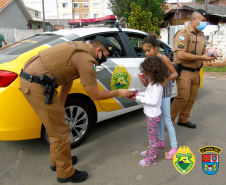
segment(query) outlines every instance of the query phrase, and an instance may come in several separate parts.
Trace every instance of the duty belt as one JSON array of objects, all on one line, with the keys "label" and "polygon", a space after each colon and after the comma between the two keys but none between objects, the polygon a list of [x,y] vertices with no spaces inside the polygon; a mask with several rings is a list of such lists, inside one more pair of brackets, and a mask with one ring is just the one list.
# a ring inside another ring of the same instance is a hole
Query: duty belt
[{"label": "duty belt", "polygon": [[50,104],[52,104],[52,101],[54,96],[55,88],[58,88],[58,83],[57,85],[55,77],[53,77],[50,79],[47,75],[43,74],[41,74],[41,77],[35,76],[36,75],[31,75],[23,71],[23,69],[22,69],[20,74],[19,76],[24,79],[30,81],[28,82],[32,82],[42,85],[43,88],[45,92],[46,97],[45,98],[45,103]]},{"label": "duty belt", "polygon": [[181,66],[181,70],[192,71],[190,72],[200,71],[201,67],[199,68],[194,69],[187,67],[186,67],[182,65]]},{"label": "duty belt", "polygon": [[22,68],[20,75],[19,76],[24,79],[30,81],[28,82],[32,82],[42,85],[44,85],[44,82],[40,80],[40,77],[33,75],[31,75],[23,71],[23,70]]}]

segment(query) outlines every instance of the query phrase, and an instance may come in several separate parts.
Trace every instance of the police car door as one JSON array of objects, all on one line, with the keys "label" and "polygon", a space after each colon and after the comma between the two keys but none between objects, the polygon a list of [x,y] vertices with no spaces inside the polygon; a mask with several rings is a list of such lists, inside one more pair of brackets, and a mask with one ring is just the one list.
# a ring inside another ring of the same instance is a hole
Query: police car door
[{"label": "police car door", "polygon": [[[144,60],[146,57],[145,53],[143,51],[142,46],[142,42],[145,36],[146,38],[147,34],[143,33],[145,34],[133,33],[128,33],[128,32],[123,36],[127,37],[125,38],[130,44],[131,51],[136,60],[139,64],[144,61]],[[160,40],[160,45],[158,49],[160,53],[167,56],[171,59],[172,59],[172,56],[168,56],[171,54],[171,47],[161,41]],[[172,97],[175,97],[177,94],[176,83],[174,82],[176,81],[172,82]],[[146,87],[145,88],[142,84],[141,90],[144,91],[145,91]]]},{"label": "police car door", "polygon": [[[96,66],[96,77],[97,75],[99,89],[108,90],[124,89],[135,88],[139,88],[140,84],[139,79],[134,76],[139,72],[138,67],[138,63],[133,57],[124,40],[124,37],[121,36],[121,33],[115,33],[109,34],[98,34],[104,36],[111,42],[115,49],[115,55],[107,58],[107,62],[103,63],[99,66]],[[104,111],[113,111],[121,109],[128,108],[138,105],[136,101],[132,101],[127,98],[113,97],[115,98],[111,98],[104,100],[100,100],[98,101]]]},{"label": "police car door", "polygon": [[[126,40],[133,56],[136,61],[137,61],[138,65],[138,73],[140,73],[139,67],[140,63],[141,63],[145,60],[146,56],[144,52],[143,53],[142,44],[143,38],[147,36],[146,34],[142,35],[132,32],[134,33],[130,33],[126,32],[128,33],[124,33],[125,40]],[[142,92],[145,91],[146,87],[144,87],[141,83],[142,82],[139,82],[140,84],[140,88]]]}]

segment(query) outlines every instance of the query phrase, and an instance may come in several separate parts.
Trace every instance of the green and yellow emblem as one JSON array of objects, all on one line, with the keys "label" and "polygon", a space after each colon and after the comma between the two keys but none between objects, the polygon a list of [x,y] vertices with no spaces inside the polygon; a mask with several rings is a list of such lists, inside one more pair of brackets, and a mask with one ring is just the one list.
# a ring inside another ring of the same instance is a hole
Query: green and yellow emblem
[{"label": "green and yellow emblem", "polygon": [[175,167],[179,172],[180,173],[184,175],[190,172],[194,166],[195,164],[195,157],[188,146],[182,146],[184,147],[180,147],[177,152],[174,156],[173,159],[173,163]]},{"label": "green and yellow emblem", "polygon": [[111,88],[112,90],[121,89],[128,89],[131,81],[130,75],[126,69],[123,65],[118,65],[120,66],[115,66],[114,71],[111,78]]}]

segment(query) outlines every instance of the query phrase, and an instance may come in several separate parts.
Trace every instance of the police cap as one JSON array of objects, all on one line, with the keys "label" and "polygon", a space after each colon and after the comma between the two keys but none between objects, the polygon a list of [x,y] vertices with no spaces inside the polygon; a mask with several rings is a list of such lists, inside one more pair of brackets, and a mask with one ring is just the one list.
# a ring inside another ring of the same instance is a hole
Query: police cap
[{"label": "police cap", "polygon": [[115,54],[114,53],[114,48],[112,44],[110,43],[108,39],[107,39],[103,36],[97,36],[96,35],[95,40],[98,40],[100,43],[101,41],[101,43],[106,49],[110,54],[111,55]]},{"label": "police cap", "polygon": [[194,12],[197,12],[207,19],[208,22],[209,19],[209,14],[204,10],[202,9],[198,9]]}]

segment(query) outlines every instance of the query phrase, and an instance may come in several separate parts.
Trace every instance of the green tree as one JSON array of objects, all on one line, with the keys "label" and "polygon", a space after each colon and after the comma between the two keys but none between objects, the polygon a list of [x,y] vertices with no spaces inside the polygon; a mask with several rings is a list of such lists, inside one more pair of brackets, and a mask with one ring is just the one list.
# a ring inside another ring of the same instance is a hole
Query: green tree
[{"label": "green tree", "polygon": [[124,17],[124,12],[131,12],[130,4],[133,2],[136,2],[136,0],[109,0],[110,3],[108,5],[109,9],[111,9],[114,15],[117,16],[118,19],[120,20],[126,17]]},{"label": "green tree", "polygon": [[129,13],[130,15],[131,10],[131,6],[129,5],[133,2],[136,4],[141,6],[141,10],[144,11],[148,12],[152,12],[153,17],[158,17],[160,21],[163,19],[165,11],[164,12],[165,4],[165,0],[109,0],[109,7],[112,11],[118,18],[120,20],[125,18],[124,13],[125,12]]},{"label": "green tree", "polygon": [[160,34],[159,23],[159,18],[157,17],[153,17],[153,13],[149,11],[147,12],[142,10],[141,5],[136,5],[134,2],[130,4],[131,11],[130,13],[126,12],[124,14],[129,24],[130,29],[131,28],[140,30],[146,32],[154,32],[158,34],[158,35]]}]

